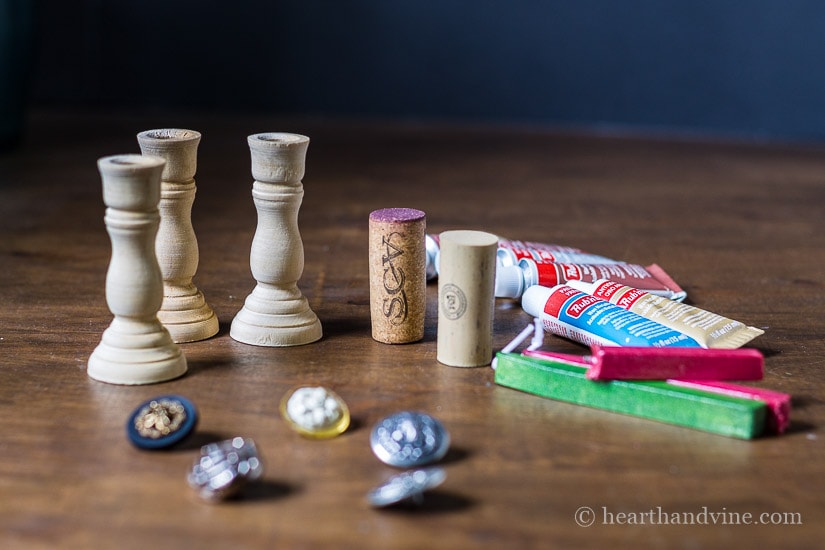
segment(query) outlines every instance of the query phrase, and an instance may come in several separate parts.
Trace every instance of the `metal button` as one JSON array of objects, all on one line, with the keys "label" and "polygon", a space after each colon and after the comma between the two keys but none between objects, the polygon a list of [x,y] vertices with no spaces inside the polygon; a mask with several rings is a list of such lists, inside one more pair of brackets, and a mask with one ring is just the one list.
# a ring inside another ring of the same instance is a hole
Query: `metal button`
[{"label": "metal button", "polygon": [[280,410],[281,414],[291,428],[302,435],[310,438],[321,439],[333,437],[342,433],[348,428],[350,421],[350,415],[346,403],[334,392],[324,387],[299,387],[285,395],[280,404]]},{"label": "metal button", "polygon": [[441,484],[447,478],[444,470],[440,468],[429,468],[410,471],[394,476],[368,493],[367,498],[371,505],[377,507],[383,507],[409,500],[419,503],[423,500],[423,493]]},{"label": "metal button", "polygon": [[425,465],[441,459],[446,453],[449,447],[450,439],[448,432],[438,420],[424,413],[404,411],[396,413],[378,422],[372,430],[370,441],[373,452],[383,462],[392,466],[409,468]]},{"label": "metal button", "polygon": [[201,457],[192,467],[187,479],[191,487],[198,491],[199,496],[208,501],[215,501],[227,498],[237,493],[239,489],[249,481],[255,480],[261,477],[263,473],[263,465],[258,456],[257,449],[253,440],[236,437],[232,439],[207,445],[201,447]]},{"label": "metal button", "polygon": [[126,425],[127,434],[131,442],[136,446],[143,449],[160,449],[169,447],[179,442],[192,433],[198,421],[197,411],[193,404],[185,398],[177,395],[163,395],[147,401],[139,405],[130,416]]}]

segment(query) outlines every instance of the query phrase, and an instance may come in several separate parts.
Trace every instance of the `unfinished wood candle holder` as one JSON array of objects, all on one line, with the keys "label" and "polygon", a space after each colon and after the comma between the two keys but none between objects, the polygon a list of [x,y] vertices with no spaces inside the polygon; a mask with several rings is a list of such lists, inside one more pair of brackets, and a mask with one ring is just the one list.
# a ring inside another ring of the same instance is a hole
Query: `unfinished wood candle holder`
[{"label": "unfinished wood candle holder", "polygon": [[258,221],[250,252],[250,267],[257,284],[232,322],[230,334],[233,339],[247,344],[275,347],[301,345],[316,341],[322,337],[321,324],[297,285],[304,268],[304,252],[298,225],[298,214],[304,191],[302,181],[305,170],[305,158],[310,138],[298,134],[280,133],[263,133],[248,136],[254,182],[252,193],[258,216]]},{"label": "unfinished wood candle holder", "polygon": [[112,254],[106,278],[106,302],[115,319],[104,332],[101,341],[89,358],[87,373],[91,378],[113,384],[146,384],[160,382],[181,376],[188,370],[185,357],[157,316],[163,297],[163,282],[155,251],[155,238],[159,223],[160,180],[165,162],[162,158],[137,155],[122,155],[101,158],[97,163],[102,178],[104,203],[107,207],[104,221],[111,240]]},{"label": "unfinished wood candle holder", "polygon": [[163,279],[163,303],[157,316],[170,332],[174,341],[179,343],[203,340],[216,334],[219,329],[218,319],[193,281],[199,262],[199,250],[196,235],[190,219],[196,192],[195,174],[197,169],[197,150],[201,137],[199,132],[183,129],[157,129],[140,132],[137,137],[143,155],[158,156],[166,160],[161,183],[160,224],[156,240],[156,252]]}]

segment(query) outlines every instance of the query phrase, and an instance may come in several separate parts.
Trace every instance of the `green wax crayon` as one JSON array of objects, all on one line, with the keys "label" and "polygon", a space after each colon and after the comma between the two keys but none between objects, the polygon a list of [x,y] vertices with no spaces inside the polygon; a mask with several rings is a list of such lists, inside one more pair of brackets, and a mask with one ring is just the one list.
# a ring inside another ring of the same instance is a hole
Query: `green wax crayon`
[{"label": "green wax crayon", "polygon": [[535,358],[512,353],[498,353],[494,380],[497,384],[548,398],[688,427],[727,436],[749,439],[759,436],[763,432],[766,416],[766,405],[763,401],[738,398],[670,385],[663,381],[595,381],[585,378],[586,368],[560,362]]}]

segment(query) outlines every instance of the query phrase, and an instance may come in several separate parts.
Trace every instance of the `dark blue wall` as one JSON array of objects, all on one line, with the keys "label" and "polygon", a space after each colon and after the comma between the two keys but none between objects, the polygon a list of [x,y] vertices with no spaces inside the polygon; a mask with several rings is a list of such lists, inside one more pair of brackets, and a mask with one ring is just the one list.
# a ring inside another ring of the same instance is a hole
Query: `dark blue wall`
[{"label": "dark blue wall", "polygon": [[708,133],[770,138],[825,139],[825,3],[821,0],[588,0],[566,1],[511,0],[419,0],[414,3],[388,0],[291,1],[99,0],[41,0],[41,43],[35,93],[37,103],[152,106],[356,115],[420,117],[609,128]]}]

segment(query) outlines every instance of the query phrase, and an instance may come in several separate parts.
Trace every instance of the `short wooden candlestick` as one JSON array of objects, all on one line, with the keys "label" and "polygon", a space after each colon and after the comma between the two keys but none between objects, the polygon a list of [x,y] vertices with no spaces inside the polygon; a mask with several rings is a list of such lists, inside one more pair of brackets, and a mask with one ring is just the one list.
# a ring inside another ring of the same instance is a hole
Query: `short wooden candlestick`
[{"label": "short wooden candlestick", "polygon": [[142,153],[164,158],[166,162],[161,181],[160,224],[156,240],[156,252],[163,279],[163,301],[158,317],[170,332],[174,341],[179,343],[203,340],[216,334],[219,329],[218,319],[200,291],[193,282],[199,262],[199,252],[197,240],[191,220],[191,213],[196,192],[195,175],[197,167],[197,150],[201,137],[199,132],[182,129],[158,129],[141,132],[137,136]]},{"label": "short wooden candlestick", "polygon": [[104,220],[112,243],[112,255],[106,278],[106,302],[115,318],[104,332],[100,343],[89,358],[87,374],[92,378],[114,384],[149,384],[177,378],[187,371],[186,358],[156,316],[163,299],[163,282],[155,251],[155,238],[159,223],[160,178],[165,162],[162,158],[136,155],[122,155],[103,158],[97,161],[103,184],[103,198],[107,208]]},{"label": "short wooden candlestick", "polygon": [[257,284],[232,322],[229,336],[240,342],[262,346],[287,346],[307,344],[320,339],[322,335],[321,324],[297,285],[304,269],[304,252],[297,221],[298,213],[304,194],[302,180],[305,170],[305,158],[310,138],[301,135],[284,133],[264,133],[248,136],[248,142],[251,153],[253,184],[252,194],[258,215],[258,223],[251,247],[250,266]]}]

